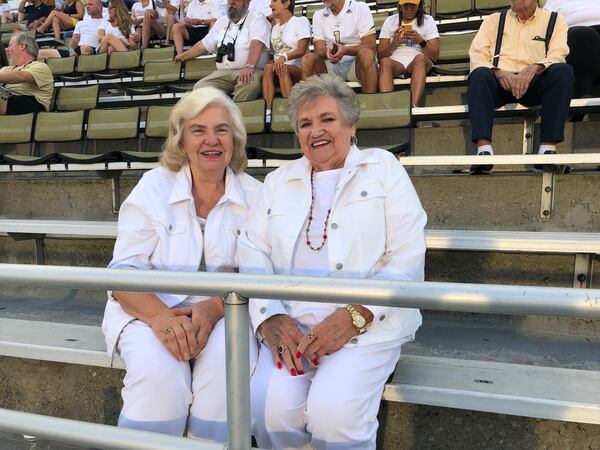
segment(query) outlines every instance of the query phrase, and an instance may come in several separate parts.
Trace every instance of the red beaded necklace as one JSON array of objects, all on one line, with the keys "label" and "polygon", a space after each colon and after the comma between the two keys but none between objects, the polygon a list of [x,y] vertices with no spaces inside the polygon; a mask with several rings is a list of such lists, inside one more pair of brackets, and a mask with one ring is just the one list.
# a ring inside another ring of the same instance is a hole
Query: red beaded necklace
[{"label": "red beaded necklace", "polygon": [[324,246],[326,242],[327,238],[327,227],[331,211],[331,208],[328,209],[324,224],[323,236],[323,240],[321,244],[317,247],[313,247],[310,240],[309,235],[310,226],[312,222],[313,218],[314,194],[314,168],[312,168],[311,173],[311,201],[308,218],[308,221],[306,229],[306,243],[312,251],[317,251],[321,250]]}]

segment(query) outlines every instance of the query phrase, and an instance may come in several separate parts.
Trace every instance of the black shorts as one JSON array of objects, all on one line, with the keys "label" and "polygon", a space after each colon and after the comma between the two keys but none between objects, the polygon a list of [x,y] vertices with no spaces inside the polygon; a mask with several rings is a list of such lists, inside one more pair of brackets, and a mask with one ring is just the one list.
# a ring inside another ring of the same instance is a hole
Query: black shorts
[{"label": "black shorts", "polygon": [[[77,46],[74,50],[77,55],[81,55],[81,50],[80,46]],[[96,49],[95,49],[92,47],[91,46],[93,53],[91,54],[95,55],[96,53]]]},{"label": "black shorts", "polygon": [[209,27],[205,26],[195,27],[190,26],[186,27],[190,38],[186,41],[189,45],[194,45],[205,37],[208,33]]},{"label": "black shorts", "polygon": [[35,98],[31,96],[17,95],[13,95],[8,98],[7,104],[6,115],[18,115],[27,114],[33,112],[35,113],[45,111],[44,106],[39,103]]}]

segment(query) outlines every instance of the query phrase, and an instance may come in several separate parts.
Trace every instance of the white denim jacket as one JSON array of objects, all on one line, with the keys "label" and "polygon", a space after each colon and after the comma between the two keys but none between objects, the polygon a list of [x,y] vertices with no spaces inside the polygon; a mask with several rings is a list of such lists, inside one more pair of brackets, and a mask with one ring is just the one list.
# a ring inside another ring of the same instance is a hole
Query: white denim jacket
[{"label": "white denim jacket", "polygon": [[[360,150],[352,145],[335,193],[327,231],[330,276],[338,278],[368,278],[376,280],[424,281],[425,244],[424,229],[427,218],[407,173],[393,155],[381,149]],[[304,228],[311,201],[310,162],[304,157],[269,174],[238,243],[240,272],[290,275],[294,249]],[[374,315],[374,320],[366,333],[351,340],[347,345],[364,345],[398,339],[411,340],[422,321],[419,309],[369,306]],[[265,320],[275,314],[286,314],[286,302],[278,300],[250,299],[250,313],[254,331]]]},{"label": "white denim jacket", "polygon": [[[235,174],[227,167],[225,193],[207,217],[204,235],[196,215],[192,191],[191,169],[187,165],[177,172],[172,172],[162,167],[151,170],[144,175],[120,208],[117,237],[112,260],[107,267],[119,269],[186,271],[194,272],[199,270],[203,251],[207,272],[237,272],[236,249],[238,235],[260,190],[261,183],[245,173]],[[125,312],[109,292],[102,328],[105,335],[108,353],[112,354],[122,329],[134,318]],[[187,299],[186,295],[158,293],[158,297],[168,306],[172,308]]]}]

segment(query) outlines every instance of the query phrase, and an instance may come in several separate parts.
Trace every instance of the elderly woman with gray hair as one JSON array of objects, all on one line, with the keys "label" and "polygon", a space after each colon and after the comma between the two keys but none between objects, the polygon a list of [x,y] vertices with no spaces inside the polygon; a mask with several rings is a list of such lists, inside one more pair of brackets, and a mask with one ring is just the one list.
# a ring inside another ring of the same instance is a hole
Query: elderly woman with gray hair
[{"label": "elderly woman with gray hair", "polygon": [[[205,87],[186,94],[173,109],[169,121],[169,133],[160,158],[161,166],[146,173],[123,204],[119,212],[118,234],[110,267],[115,269],[226,272],[237,272],[235,257],[238,234],[260,189],[260,183],[243,172],[247,162],[245,150],[246,134],[240,111],[229,97],[215,88]],[[119,353],[127,369],[122,392],[123,406],[119,419],[119,426],[179,435],[187,428],[189,436],[226,442],[226,395],[223,302],[222,297],[202,297],[157,293],[109,291],[103,325],[109,354]],[[251,368],[256,363],[256,341],[251,339]]]},{"label": "elderly woman with gray hair", "polygon": [[[425,248],[424,230],[426,215],[406,172],[392,154],[377,148],[358,150],[355,137],[360,108],[353,91],[333,75],[318,75],[301,82],[292,88],[289,100],[289,114],[303,152],[303,157],[269,174],[238,243],[240,272],[381,280],[423,281]],[[355,304],[338,304],[251,299],[250,311],[253,328],[261,341],[257,366],[251,382],[253,429],[259,447],[279,449],[304,448],[374,449],[378,425],[377,415],[385,383],[398,361],[402,344],[413,339],[421,321],[419,310]]]}]

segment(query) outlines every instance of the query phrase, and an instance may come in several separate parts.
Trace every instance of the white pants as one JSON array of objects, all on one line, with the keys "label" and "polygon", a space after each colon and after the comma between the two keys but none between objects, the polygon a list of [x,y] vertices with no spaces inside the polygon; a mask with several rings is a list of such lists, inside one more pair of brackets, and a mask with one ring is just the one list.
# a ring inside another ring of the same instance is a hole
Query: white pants
[{"label": "white pants", "polygon": [[292,377],[285,367],[278,370],[274,364],[270,350],[264,343],[259,350],[259,360],[251,383],[252,403],[252,428],[259,447],[269,449],[301,449],[360,450],[375,449],[378,424],[377,416],[385,384],[400,356],[401,340],[376,344],[343,348],[331,355],[322,357],[318,367],[314,369],[305,362],[305,374]]},{"label": "white pants", "polygon": [[[118,344],[118,350],[125,363],[127,370],[122,391],[124,405],[119,418],[119,426],[182,436],[188,425],[188,436],[204,438],[220,442],[226,442],[227,436],[225,353],[225,332],[224,319],[221,319],[215,326],[204,349],[193,362],[181,362],[175,358],[153,333],[150,327],[140,320],[133,321],[123,329]],[[255,365],[257,356],[256,339],[250,333],[250,367],[252,372]]]}]

